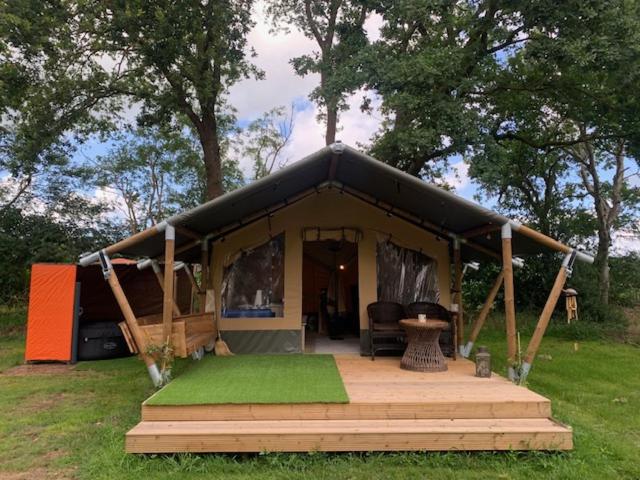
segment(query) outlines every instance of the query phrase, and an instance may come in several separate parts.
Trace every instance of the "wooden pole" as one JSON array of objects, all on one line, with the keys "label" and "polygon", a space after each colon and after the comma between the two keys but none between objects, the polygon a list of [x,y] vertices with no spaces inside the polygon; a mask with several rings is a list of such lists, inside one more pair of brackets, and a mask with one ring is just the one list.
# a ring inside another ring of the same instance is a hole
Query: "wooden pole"
[{"label": "wooden pole", "polygon": [[468,341],[461,354],[466,358],[469,357],[474,344],[484,324],[486,319],[492,308],[497,294],[503,283],[504,275],[504,271],[500,271],[488,295],[478,316],[474,322]]},{"label": "wooden pole", "polygon": [[[152,260],[151,263],[152,268],[157,279],[160,287],[163,292],[163,301],[164,299],[164,292],[165,288],[164,283],[164,276],[156,260]],[[178,316],[182,315],[176,302],[172,302],[172,307],[174,315]]]},{"label": "wooden pole", "polygon": [[574,251],[571,247],[526,226],[515,222],[510,223],[514,230],[523,235],[526,236],[547,247],[563,253],[575,253],[576,258],[587,263],[593,263],[595,259],[591,256],[582,252]]},{"label": "wooden pole", "polygon": [[86,266],[100,260],[99,255],[104,254],[111,255],[121,251],[135,244],[139,243],[164,231],[169,226],[166,222],[162,222],[156,225],[107,247],[101,251],[82,256],[79,260],[80,266]]},{"label": "wooden pole", "polygon": [[165,231],[165,253],[164,276],[163,303],[163,338],[170,342],[171,340],[174,299],[173,301],[174,285],[174,261],[175,239],[175,230],[169,224]]},{"label": "wooden pole", "polygon": [[209,259],[208,240],[202,241],[201,252],[201,282],[199,290],[199,307],[200,313],[205,313],[207,289],[209,284]]},{"label": "wooden pole", "polygon": [[106,278],[111,289],[121,310],[128,328],[133,338],[140,356],[146,365],[154,385],[159,385],[163,382],[161,376],[153,357],[147,354],[148,343],[145,335],[139,325],[131,307],[122,288],[116,273],[111,264],[107,255],[103,254],[101,261]]},{"label": "wooden pole", "polygon": [[566,281],[570,274],[573,263],[576,257],[575,253],[572,252],[567,254],[559,271],[542,312],[540,316],[533,335],[529,343],[525,357],[522,366],[519,380],[522,385],[524,383],[529,372],[534,359],[540,346],[543,337],[562,291]]},{"label": "wooden pole", "polygon": [[456,319],[456,352],[459,347],[463,345],[464,337],[463,311],[462,298],[462,276],[463,269],[461,256],[460,241],[456,238],[454,241],[454,298],[458,308]]},{"label": "wooden pole", "polygon": [[515,380],[516,376],[516,372],[514,366],[516,362],[517,350],[516,328],[515,305],[512,254],[512,247],[511,240],[512,236],[511,225],[508,223],[502,226],[502,246],[503,266],[504,288],[505,317],[507,341],[507,351],[508,375],[511,380]]}]

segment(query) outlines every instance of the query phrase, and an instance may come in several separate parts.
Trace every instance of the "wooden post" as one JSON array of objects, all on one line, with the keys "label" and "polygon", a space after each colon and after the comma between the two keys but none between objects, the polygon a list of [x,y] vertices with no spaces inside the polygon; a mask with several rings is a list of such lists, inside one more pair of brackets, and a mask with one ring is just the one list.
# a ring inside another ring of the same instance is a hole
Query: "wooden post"
[{"label": "wooden post", "polygon": [[557,275],[555,281],[539,319],[533,335],[529,343],[525,357],[522,366],[519,380],[521,384],[525,383],[528,374],[531,368],[532,363],[540,346],[541,342],[559,298],[565,285],[566,280],[570,275],[573,264],[576,257],[576,253],[572,252],[567,254]]},{"label": "wooden post", "polygon": [[170,342],[171,340],[174,299],[173,301],[174,285],[174,261],[175,239],[175,230],[171,225],[167,225],[165,232],[165,254],[164,277],[163,302],[163,338]]},{"label": "wooden post", "polygon": [[462,354],[466,359],[470,354],[476,340],[493,305],[496,296],[503,283],[504,275],[504,271],[502,270],[497,277],[488,295],[478,316],[474,322],[467,344],[462,350]]},{"label": "wooden post", "polygon": [[104,274],[120,308],[133,338],[140,356],[147,367],[153,383],[157,386],[162,383],[162,378],[153,358],[147,354],[147,340],[145,335],[138,324],[137,320],[122,288],[116,273],[112,266],[106,253],[102,253],[100,259]]},{"label": "wooden post", "polygon": [[513,274],[512,247],[511,240],[512,236],[511,225],[507,223],[502,226],[502,246],[503,266],[504,288],[505,317],[508,355],[507,354],[508,372],[508,376],[511,380],[515,380],[516,376],[516,372],[514,366],[516,361],[517,351],[515,304]]},{"label": "wooden post", "polygon": [[463,269],[461,256],[460,241],[456,238],[454,241],[454,295],[455,303],[457,303],[458,309],[456,317],[456,353],[463,344],[464,338],[463,310],[462,297],[462,276]]}]

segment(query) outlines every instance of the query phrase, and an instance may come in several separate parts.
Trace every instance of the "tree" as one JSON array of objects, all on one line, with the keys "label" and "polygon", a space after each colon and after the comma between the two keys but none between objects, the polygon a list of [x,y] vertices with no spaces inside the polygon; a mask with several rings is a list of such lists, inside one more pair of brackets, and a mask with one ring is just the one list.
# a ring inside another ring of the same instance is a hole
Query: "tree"
[{"label": "tree", "polygon": [[574,191],[569,180],[568,162],[565,155],[559,151],[546,152],[533,150],[526,146],[514,142],[506,145],[495,145],[485,147],[480,155],[475,156],[469,168],[469,175],[479,183],[481,190],[487,198],[496,198],[501,210],[534,226],[542,233],[556,237],[560,235],[561,226],[573,212],[571,201]]},{"label": "tree", "polygon": [[268,0],[268,12],[275,24],[286,29],[292,24],[307,37],[315,41],[320,51],[292,59],[292,63],[297,74],[303,76],[313,73],[320,74],[320,85],[311,92],[311,97],[323,111],[323,115],[326,125],[325,141],[327,145],[335,143],[339,111],[346,109],[345,98],[362,85],[363,79],[360,72],[357,53],[367,45],[367,40],[364,25],[369,9],[367,0]]},{"label": "tree", "polygon": [[[10,26],[2,30],[3,41],[10,44],[15,70],[29,72],[29,61],[33,58],[44,81],[38,83],[47,87],[41,91],[29,90],[38,101],[24,103],[19,107],[20,116],[26,119],[38,112],[39,123],[52,126],[45,139],[49,145],[66,133],[93,129],[92,121],[113,119],[122,109],[124,100],[140,108],[139,121],[147,125],[164,125],[179,115],[188,119],[197,135],[203,154],[207,199],[223,194],[222,160],[218,123],[226,108],[224,99],[229,87],[242,78],[263,75],[248,60],[246,36],[253,25],[251,17],[252,0],[212,0],[204,2],[163,0],[59,1],[32,2],[26,1],[11,2],[13,11],[5,17]],[[16,29],[25,30],[27,34],[13,34]],[[39,34],[40,23],[46,28]],[[96,112],[104,115],[95,119]],[[64,107],[59,114],[57,106]]]},{"label": "tree", "polygon": [[[472,173],[487,180],[483,187],[511,202],[508,206],[537,221],[543,230],[554,231],[566,222],[548,215],[554,212],[583,213],[589,204],[574,205],[561,201],[573,192],[573,200],[579,203],[594,181],[592,176],[580,186],[565,177],[589,172],[588,161],[576,157],[574,151],[584,152],[586,144],[603,151],[601,145],[625,141],[627,152],[635,152],[640,139],[640,123],[636,113],[640,107],[638,96],[628,94],[640,88],[640,2],[626,0],[557,3],[547,0],[528,2],[489,0],[477,2],[435,2],[380,0],[375,8],[385,21],[381,39],[373,45],[366,57],[367,85],[382,96],[385,121],[371,148],[378,157],[413,174],[425,177],[438,177],[452,155],[464,155],[471,164]],[[595,222],[604,249],[608,248],[605,222]],[[604,154],[591,171],[611,170]],[[581,214],[580,230],[589,224]],[[552,184],[562,179],[560,187]]]},{"label": "tree", "polygon": [[382,110],[384,121],[381,129],[373,139],[372,152],[376,157],[411,174],[432,177],[442,175],[442,164],[452,155],[465,153],[469,147],[481,143],[485,134],[484,125],[485,99],[478,95],[478,89],[489,84],[501,66],[499,60],[527,40],[527,33],[518,2],[491,0],[476,2],[451,2],[412,0],[403,1],[384,0],[376,2],[376,11],[384,20],[381,39],[371,46],[364,61],[368,87],[382,96]]},{"label": "tree", "polygon": [[107,77],[96,56],[86,56],[87,42],[79,37],[80,21],[67,2],[18,0],[0,3],[0,170],[8,173],[17,188],[11,190],[12,195],[4,197],[0,211],[14,207],[25,195],[34,194],[36,182],[42,189],[48,181],[58,181],[61,174],[74,175],[69,159],[75,147],[85,139],[89,133],[106,130],[111,124],[103,113],[119,109],[113,92],[103,87]]},{"label": "tree", "polygon": [[[640,192],[629,185],[629,170],[634,175],[638,175],[639,160],[627,158],[626,151],[627,143],[623,138],[599,145],[588,142],[567,147],[578,166],[582,185],[593,203],[597,225],[598,240],[596,258],[599,276],[599,299],[605,305],[609,304],[610,290],[609,256],[612,243],[612,235],[613,229],[633,225],[637,220],[640,204]],[[636,169],[632,170],[626,163],[636,162]],[[607,172],[612,172],[611,177],[606,179]]]},{"label": "tree", "polygon": [[240,137],[238,150],[241,156],[250,159],[253,164],[255,180],[270,175],[275,168],[281,168],[286,165],[289,159],[283,157],[284,151],[289,143],[294,130],[294,105],[292,105],[288,114],[284,107],[278,107],[271,110],[249,124]]},{"label": "tree", "polygon": [[121,92],[143,103],[141,118],[148,123],[162,123],[180,113],[190,121],[202,147],[205,172],[207,199],[214,198],[224,193],[218,122],[224,110],[224,96],[229,87],[242,78],[263,75],[247,59],[246,35],[254,24],[251,15],[252,0],[212,0],[205,2],[181,1],[122,0],[107,2],[95,2],[97,27],[88,29],[98,49],[111,55],[126,78],[116,86]]},{"label": "tree", "polygon": [[[612,229],[629,225],[638,206],[638,194],[629,186],[629,168],[637,159],[637,148],[640,132],[640,124],[635,113],[640,106],[638,96],[628,94],[640,87],[640,3],[616,1],[568,4],[569,10],[560,9],[544,10],[540,4],[530,12],[530,18],[538,27],[527,44],[508,60],[509,70],[501,74],[487,91],[492,91],[491,111],[493,118],[492,136],[499,143],[518,142],[536,151],[559,152],[566,157],[571,172],[581,180],[575,184],[575,200],[583,202],[583,209],[588,207],[590,197],[593,211],[594,229],[598,239],[596,260],[598,265],[600,301],[606,305],[609,300],[609,256]],[[521,122],[524,115],[538,115],[537,122]]]},{"label": "tree", "polygon": [[[136,233],[158,223],[163,219],[185,209],[192,208],[205,201],[205,185],[200,150],[194,137],[188,128],[179,129],[159,128],[139,128],[132,132],[117,135],[115,147],[105,156],[98,158],[95,167],[95,181],[97,186],[115,194],[114,208],[119,208],[124,216],[130,234]],[[222,163],[222,180],[225,191],[230,191],[243,184],[243,178],[236,161],[225,159]],[[227,149],[228,139],[222,143],[223,150]]]}]

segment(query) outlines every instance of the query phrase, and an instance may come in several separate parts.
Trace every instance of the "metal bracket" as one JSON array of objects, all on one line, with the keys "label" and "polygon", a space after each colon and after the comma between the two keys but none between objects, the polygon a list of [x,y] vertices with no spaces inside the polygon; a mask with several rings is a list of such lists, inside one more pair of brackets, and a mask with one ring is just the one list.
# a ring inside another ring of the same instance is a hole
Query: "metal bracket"
[{"label": "metal bracket", "polygon": [[466,345],[462,346],[460,346],[460,353],[464,358],[468,358],[472,350],[474,343],[470,341],[468,341]]},{"label": "metal bracket", "polygon": [[575,261],[577,257],[578,252],[576,250],[572,250],[571,252],[566,255],[564,261],[563,260],[563,265],[566,269],[568,278],[572,276]]},{"label": "metal bracket", "polygon": [[105,280],[109,278],[113,269],[113,268],[108,255],[104,250],[99,250],[98,255],[99,259],[102,269],[103,276]]}]

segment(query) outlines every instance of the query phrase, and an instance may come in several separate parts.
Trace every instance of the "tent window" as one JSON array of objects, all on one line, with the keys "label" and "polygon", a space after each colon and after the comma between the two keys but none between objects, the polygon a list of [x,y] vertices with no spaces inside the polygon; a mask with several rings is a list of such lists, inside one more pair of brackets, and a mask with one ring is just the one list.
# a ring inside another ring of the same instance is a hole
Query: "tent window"
[{"label": "tent window", "polygon": [[389,241],[383,241],[377,243],[377,284],[378,300],[398,302],[404,305],[417,301],[438,302],[439,298],[437,263],[434,259],[420,252],[401,247]]},{"label": "tent window", "polygon": [[263,244],[242,253],[228,266],[224,269],[222,287],[222,316],[227,318],[242,317],[283,317],[284,303],[284,232]]}]

